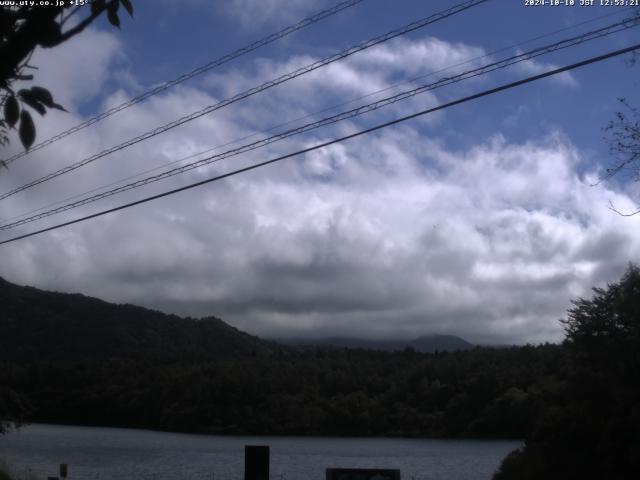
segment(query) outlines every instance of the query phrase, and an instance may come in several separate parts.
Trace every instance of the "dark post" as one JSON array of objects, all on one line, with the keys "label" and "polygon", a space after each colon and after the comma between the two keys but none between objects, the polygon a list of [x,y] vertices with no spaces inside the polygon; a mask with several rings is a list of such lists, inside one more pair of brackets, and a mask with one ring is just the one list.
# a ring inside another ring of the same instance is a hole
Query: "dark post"
[{"label": "dark post", "polygon": [[326,468],[326,480],[400,480],[400,469],[384,469],[336,468]]},{"label": "dark post", "polygon": [[244,480],[269,480],[269,446],[253,446],[247,445],[245,448],[245,473]]},{"label": "dark post", "polygon": [[66,479],[68,473],[68,469],[67,464],[60,464],[59,467],[59,472],[60,476],[62,479]]}]

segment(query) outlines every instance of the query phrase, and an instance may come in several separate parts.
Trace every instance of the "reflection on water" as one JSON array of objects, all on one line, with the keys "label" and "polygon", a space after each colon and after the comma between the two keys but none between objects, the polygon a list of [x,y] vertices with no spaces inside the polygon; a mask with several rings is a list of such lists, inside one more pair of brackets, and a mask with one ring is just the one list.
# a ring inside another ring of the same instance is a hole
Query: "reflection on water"
[{"label": "reflection on water", "polygon": [[127,429],[39,425],[31,425],[11,434],[0,436],[0,460],[9,464],[20,478],[34,474],[43,479],[58,474],[58,463],[69,464],[69,480],[117,479],[122,480],[241,480],[243,476],[245,445],[258,444],[271,446],[271,478],[286,480],[323,480],[326,467],[400,468],[403,480],[488,480],[506,454],[522,444],[516,441],[443,440],[367,438],[213,436],[169,433]]}]

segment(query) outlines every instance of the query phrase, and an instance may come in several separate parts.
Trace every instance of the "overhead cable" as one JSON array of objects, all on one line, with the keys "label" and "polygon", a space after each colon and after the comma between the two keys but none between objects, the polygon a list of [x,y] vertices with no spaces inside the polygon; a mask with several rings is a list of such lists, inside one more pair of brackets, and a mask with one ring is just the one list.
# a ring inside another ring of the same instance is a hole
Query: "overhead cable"
[{"label": "overhead cable", "polygon": [[121,111],[139,103],[172,87],[210,70],[276,41],[295,32],[360,3],[365,0],[346,0],[330,8],[317,13],[266,37],[198,67],[171,80],[165,82],[129,100],[107,110],[69,129],[59,133],[31,147],[27,150],[18,153],[3,161],[4,165],[8,165],[14,161],[31,153],[54,143],[61,139],[79,131]]},{"label": "overhead cable", "polygon": [[348,49],[305,66],[245,91],[227,99],[190,114],[110,148],[60,169],[0,195],[0,201],[11,196],[57,177],[68,173],[108,155],[153,137],[241,100],[271,88],[364,50],[444,19],[490,0],[470,0],[462,3],[369,40]]},{"label": "overhead cable", "polygon": [[585,60],[506,84],[427,109],[408,115],[344,136],[309,147],[265,161],[261,162],[168,191],[82,217],[1,241],[0,245],[9,243],[82,222],[108,214],[162,198],[230,177],[287,159],[367,134],[431,113],[510,89],[568,71],[628,53],[640,49],[640,43],[628,47],[590,58]]},{"label": "overhead cable", "polygon": [[54,215],[118,194],[137,188],[231,157],[246,153],[287,138],[368,113],[420,94],[469,79],[490,73],[497,70],[563,49],[571,47],[637,26],[640,22],[640,18],[633,17],[615,23],[608,26],[525,52],[475,69],[469,70],[453,76],[442,78],[435,82],[417,87],[353,109],[300,126],[258,141],[254,142],[147,177],[52,209],[11,222],[0,225],[0,230],[6,230]]},{"label": "overhead cable", "polygon": [[48,204],[29,211],[6,218],[5,222],[24,218],[33,214],[47,210],[70,201],[123,183],[183,162],[249,139],[276,131],[280,128],[317,116],[321,114],[394,89],[401,86],[411,84],[421,80],[455,68],[488,58],[492,58],[496,54],[515,49],[541,39],[549,37],[606,18],[623,14],[634,9],[630,7],[622,10],[618,10],[590,18],[584,21],[574,24],[504,47],[442,68],[410,79],[399,81],[381,89],[375,90],[363,95],[321,109],[270,127],[262,131],[254,132],[224,143],[206,149],[127,176],[111,182]]}]

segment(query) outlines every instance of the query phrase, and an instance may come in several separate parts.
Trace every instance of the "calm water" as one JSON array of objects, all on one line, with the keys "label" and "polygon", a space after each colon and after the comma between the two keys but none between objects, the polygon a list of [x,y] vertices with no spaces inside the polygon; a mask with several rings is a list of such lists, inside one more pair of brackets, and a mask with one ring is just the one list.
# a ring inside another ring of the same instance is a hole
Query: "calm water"
[{"label": "calm water", "polygon": [[0,461],[10,465],[19,478],[28,477],[29,472],[44,480],[49,475],[57,475],[58,463],[69,464],[69,480],[127,480],[131,479],[154,480],[242,480],[244,464],[244,444],[271,445],[271,478],[279,480],[323,480],[325,467],[365,467],[400,468],[402,480],[480,480],[489,479],[505,455],[521,445],[514,441],[467,441],[360,438],[253,437],[230,437],[165,433],[141,430],[43,425],[33,425],[0,437]]}]

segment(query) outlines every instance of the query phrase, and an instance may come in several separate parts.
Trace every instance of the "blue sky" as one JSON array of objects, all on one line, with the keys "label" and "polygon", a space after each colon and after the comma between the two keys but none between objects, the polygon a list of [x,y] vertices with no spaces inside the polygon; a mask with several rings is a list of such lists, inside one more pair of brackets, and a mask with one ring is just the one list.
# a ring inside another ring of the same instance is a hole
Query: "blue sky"
[{"label": "blue sky", "polygon": [[[607,208],[610,201],[622,209],[632,209],[640,200],[638,184],[621,179],[591,187],[611,160],[602,130],[618,109],[617,96],[637,102],[638,67],[629,68],[621,57],[451,109],[225,181],[62,230],[6,246],[0,274],[11,281],[138,304],[186,315],[216,315],[247,331],[266,336],[356,335],[374,337],[410,337],[432,333],[451,333],[482,343],[558,341],[562,336],[561,319],[572,298],[588,294],[591,287],[619,278],[629,261],[640,261],[640,217],[622,218]],[[5,219],[263,130],[461,62],[469,67],[514,54],[519,43],[602,16],[609,16],[519,47],[523,51],[606,25],[624,17],[621,7],[526,7],[520,1],[494,0],[272,89],[105,158],[75,172],[0,202],[0,216]],[[168,80],[336,3],[310,0],[137,1],[134,20],[123,17],[120,32],[103,19],[68,45],[34,55],[40,85],[47,86],[71,113],[51,112],[37,124],[41,140]],[[185,83],[15,163],[0,178],[0,188],[5,191],[316,60],[456,4],[452,1],[366,0],[359,5]],[[546,70],[629,45],[640,38],[636,28],[496,73],[431,92],[382,110],[124,194],[9,232],[21,233],[199,180]],[[19,150],[15,141],[7,153]]]},{"label": "blue sky", "polygon": [[[125,22],[122,33],[132,74],[142,83],[150,85],[162,78],[172,78],[286,25],[333,3],[327,2],[285,2],[268,9],[269,15],[260,15],[262,21],[249,20],[229,7],[220,7],[221,2],[192,1],[182,2],[137,2],[136,20]],[[619,58],[572,74],[577,79],[575,88],[567,89],[550,80],[464,107],[465,112],[459,115],[456,108],[450,111],[450,123],[459,125],[470,137],[489,135],[502,126],[498,122],[519,112],[519,122],[507,125],[508,133],[518,139],[528,139],[531,131],[547,131],[560,126],[578,145],[601,157],[608,154],[601,130],[617,108],[616,97],[633,95],[638,82],[636,73]],[[629,8],[612,6],[524,6],[522,1],[496,0],[410,34],[405,38],[416,39],[429,35],[445,41],[481,47],[487,52],[503,49],[540,36],[573,26],[577,27],[520,47],[523,51],[606,25],[629,15]],[[365,3],[242,59],[237,63],[250,62],[260,55],[279,60],[294,54],[310,53],[325,56],[456,4],[451,1],[425,1],[405,0],[393,6],[386,0],[367,0]],[[636,29],[548,56],[546,61],[559,65],[628,45],[639,39]],[[478,115],[488,118],[482,122],[468,122],[469,117],[476,119]],[[243,9],[243,2],[228,2],[237,5],[238,10]]]}]

